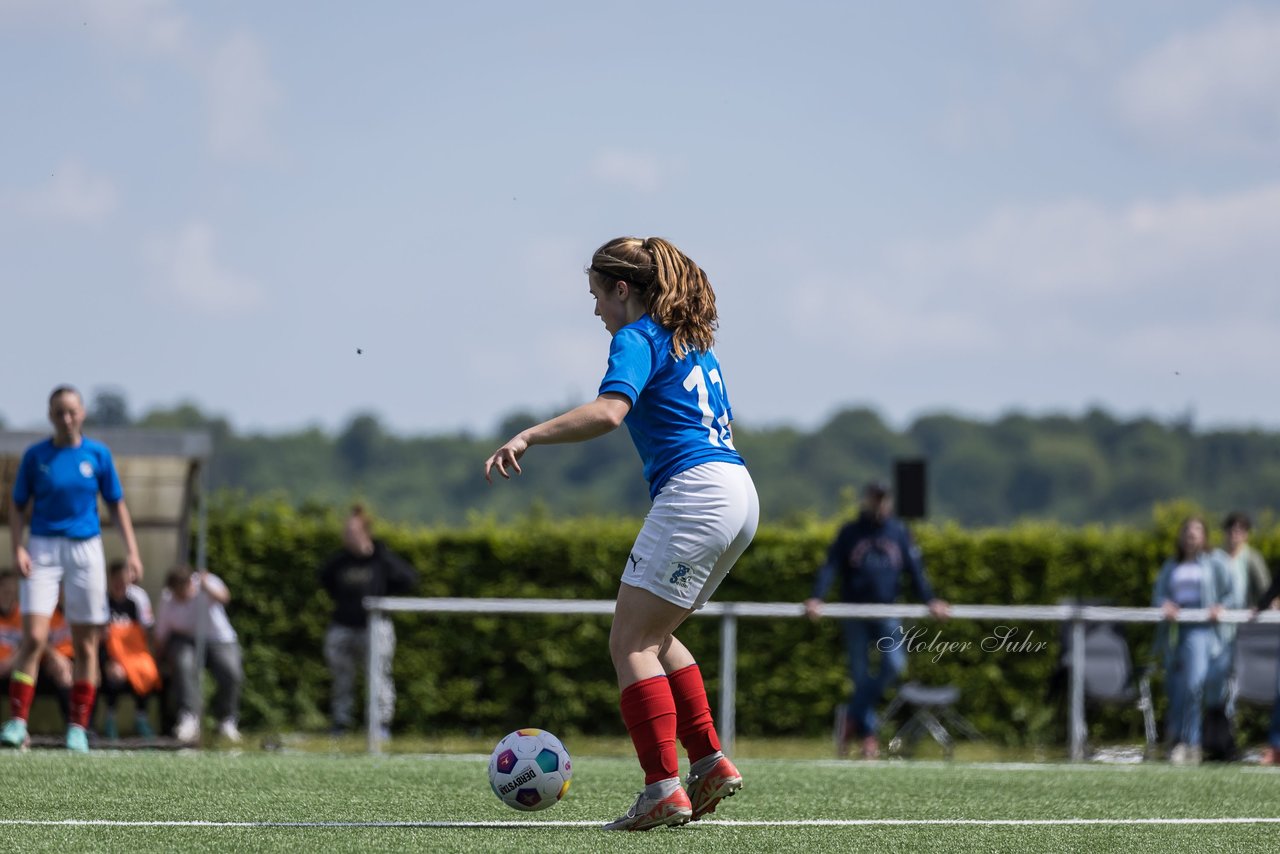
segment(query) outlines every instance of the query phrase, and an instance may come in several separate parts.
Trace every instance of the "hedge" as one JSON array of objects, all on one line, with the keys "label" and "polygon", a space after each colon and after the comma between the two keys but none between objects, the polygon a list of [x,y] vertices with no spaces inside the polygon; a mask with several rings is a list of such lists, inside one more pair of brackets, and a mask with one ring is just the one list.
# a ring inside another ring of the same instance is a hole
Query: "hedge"
[{"label": "hedge", "polygon": [[[533,724],[564,733],[621,734],[616,685],[608,653],[609,618],[587,616],[447,615],[396,614],[397,732],[494,734]],[[339,545],[340,520],[331,509],[222,495],[211,504],[208,566],[227,580],[234,598],[230,612],[244,648],[243,724],[250,729],[322,730],[326,725],[329,681],[321,650],[331,604],[317,582],[317,568]],[[1007,529],[970,531],[950,525],[921,525],[914,529],[937,594],[956,604],[1047,604],[1078,598],[1118,605],[1147,605],[1158,566],[1170,551],[1185,504],[1161,508],[1150,530],[1025,523]],[[462,529],[381,526],[375,533],[420,568],[420,596],[612,599],[639,523],[632,519],[554,520],[534,517],[509,527],[478,519]],[[1017,639],[1046,644],[1038,651],[984,652],[981,641],[995,636],[998,624],[957,621],[921,624],[925,639],[971,644],[965,651],[911,654],[908,677],[930,684],[955,684],[962,690],[960,710],[989,740],[1006,745],[1060,745],[1065,738],[1065,710],[1049,691],[1060,655],[1059,626],[1043,623],[1016,625]],[[834,705],[849,691],[836,620],[744,619],[739,624],[737,723],[740,735],[816,736],[828,733]],[[765,525],[715,597],[719,601],[802,601],[839,521],[798,520],[787,526]],[[719,620],[694,618],[681,629],[681,639],[699,658],[713,706],[719,687]],[[1132,710],[1113,708],[1090,711],[1091,738],[1107,741],[1141,738],[1141,717]],[[1273,525],[1253,538],[1273,565],[1280,554],[1280,526]],[[1129,633],[1139,662],[1151,659],[1151,628],[1134,626]],[[1249,723],[1251,737],[1259,737],[1263,722],[1261,714]]]}]

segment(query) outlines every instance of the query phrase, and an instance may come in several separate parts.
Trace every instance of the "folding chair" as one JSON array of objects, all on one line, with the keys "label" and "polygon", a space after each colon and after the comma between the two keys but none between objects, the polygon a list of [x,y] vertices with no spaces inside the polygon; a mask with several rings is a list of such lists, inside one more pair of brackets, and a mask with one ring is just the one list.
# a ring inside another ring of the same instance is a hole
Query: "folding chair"
[{"label": "folding chair", "polygon": [[928,733],[942,748],[946,757],[951,758],[955,742],[949,727],[970,740],[981,740],[982,736],[973,725],[955,711],[954,707],[960,696],[959,688],[951,685],[930,687],[913,681],[902,684],[884,712],[883,719],[887,721],[904,705],[912,712],[909,717],[888,742],[889,753],[906,755],[923,734]]},{"label": "folding chair", "polygon": [[[1135,671],[1129,645],[1119,626],[1111,623],[1087,625],[1085,635],[1084,692],[1086,703],[1130,705],[1142,712],[1145,739],[1144,758],[1155,756],[1157,733],[1150,685],[1151,667]],[[1062,664],[1069,675],[1071,655],[1070,644],[1068,639],[1063,645]]]},{"label": "folding chair", "polygon": [[1268,709],[1275,703],[1280,669],[1280,624],[1241,623],[1237,631],[1232,673],[1236,701]]}]

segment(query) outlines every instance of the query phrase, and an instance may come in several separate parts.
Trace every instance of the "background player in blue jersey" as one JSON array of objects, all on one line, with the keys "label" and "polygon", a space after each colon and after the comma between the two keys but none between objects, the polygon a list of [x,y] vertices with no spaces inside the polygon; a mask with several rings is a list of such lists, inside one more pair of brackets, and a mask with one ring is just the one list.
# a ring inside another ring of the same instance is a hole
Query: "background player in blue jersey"
[{"label": "background player in blue jersey", "polygon": [[[23,637],[9,686],[11,718],[0,732],[0,744],[19,748],[27,743],[27,719],[35,688],[35,675],[48,640],[50,620],[62,589],[66,618],[72,629],[74,651],[70,722],[65,743],[68,749],[81,752],[89,750],[86,732],[98,682],[98,648],[101,629],[108,619],[106,571],[97,504],[99,493],[107,503],[125,546],[125,561],[134,577],[140,579],[143,569],[123,491],[108,447],[81,434],[85,415],[82,398],[74,388],[60,385],[51,395],[48,409],[55,436],[26,449],[18,470],[10,503],[9,524],[15,567],[22,577],[20,585]],[[31,537],[24,547],[25,514],[31,508]]]},{"label": "background player in blue jersey", "polygon": [[[610,650],[621,690],[621,711],[645,775],[645,788],[627,814],[606,826],[613,830],[642,830],[699,819],[741,788],[743,778],[722,753],[696,660],[673,633],[692,612],[706,603],[753,538],[758,523],[758,500],[752,480],[732,441],[731,411],[723,374],[712,347],[717,321],[714,293],[704,272],[674,246],[663,239],[624,237],[610,241],[595,252],[587,272],[596,314],[612,337],[608,366],[595,400],[516,434],[485,461],[486,480],[494,469],[505,478],[521,471],[519,461],[531,445],[582,441],[601,436],[625,422],[643,462],[653,503],[623,570],[610,637]],[[689,755],[690,771],[683,788],[678,776],[677,736]]]}]

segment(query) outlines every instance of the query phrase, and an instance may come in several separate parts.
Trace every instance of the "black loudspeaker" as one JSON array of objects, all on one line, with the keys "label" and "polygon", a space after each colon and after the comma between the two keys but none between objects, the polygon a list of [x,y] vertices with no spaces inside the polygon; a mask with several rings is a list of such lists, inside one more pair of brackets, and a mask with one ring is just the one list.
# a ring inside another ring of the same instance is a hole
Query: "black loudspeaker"
[{"label": "black loudspeaker", "polygon": [[895,489],[896,499],[895,503],[898,516],[905,519],[922,519],[926,517],[926,462],[922,459],[901,459],[894,462]]}]

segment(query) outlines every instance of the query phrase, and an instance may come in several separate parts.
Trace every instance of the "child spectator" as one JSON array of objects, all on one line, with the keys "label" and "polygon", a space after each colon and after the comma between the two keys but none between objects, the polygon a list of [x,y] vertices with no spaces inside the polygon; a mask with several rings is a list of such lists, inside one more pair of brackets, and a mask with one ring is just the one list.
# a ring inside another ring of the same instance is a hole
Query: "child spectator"
[{"label": "child spectator", "polygon": [[160,673],[150,648],[149,633],[155,622],[149,597],[143,589],[132,582],[132,575],[124,560],[111,562],[108,571],[108,602],[110,621],[104,634],[101,651],[102,695],[106,703],[104,735],[113,741],[119,737],[116,712],[119,697],[127,692],[133,696],[135,709],[135,734],[146,739],[154,736],[147,714],[147,701],[159,692],[161,685]]},{"label": "child spectator", "polygon": [[[219,721],[217,732],[225,739],[237,744],[241,739],[237,724],[240,687],[243,679],[241,649],[224,607],[230,600],[229,590],[221,579],[206,570],[194,571],[189,566],[178,566],[168,573],[155,628],[155,639],[160,657],[165,662],[177,696],[178,720],[174,730],[175,737],[186,743],[198,742],[200,733],[198,668],[203,665],[208,667],[216,683],[211,709]],[[195,643],[198,621],[205,621],[205,662],[197,662]]]}]

